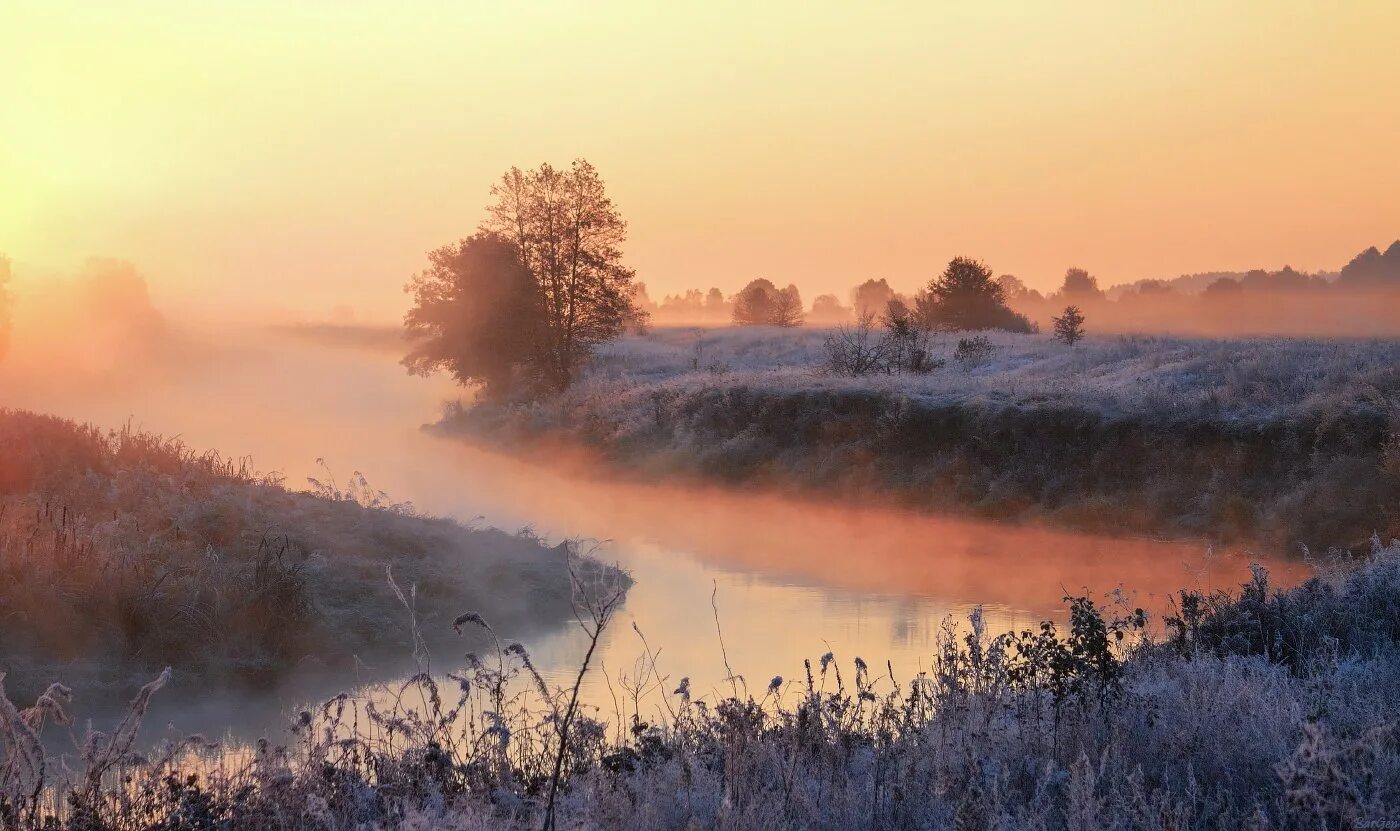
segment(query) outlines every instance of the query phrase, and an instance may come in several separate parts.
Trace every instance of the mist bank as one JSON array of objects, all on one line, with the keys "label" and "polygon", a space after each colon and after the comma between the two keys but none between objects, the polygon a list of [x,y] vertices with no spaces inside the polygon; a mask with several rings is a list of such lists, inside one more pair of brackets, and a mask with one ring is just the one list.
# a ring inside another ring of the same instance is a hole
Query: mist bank
[{"label": "mist bank", "polygon": [[1076,304],[1086,316],[1088,328],[1099,334],[1165,334],[1200,337],[1400,337],[1400,286],[1383,286],[1356,288],[1335,287],[1324,283],[1321,288],[1282,289],[1250,287],[1223,276],[1208,290],[1195,295],[1175,289],[1171,284],[1153,280],[1121,290],[1115,297],[1054,294],[1043,298],[1033,293],[1021,293],[1009,299],[1010,306],[1049,332],[1054,317],[1062,313],[1067,304]]},{"label": "mist bank", "polygon": [[[625,576],[575,553],[570,544],[547,545],[535,537],[474,528],[416,513],[409,505],[393,503],[358,474],[346,482],[314,481],[309,492],[290,491],[278,476],[256,473],[247,461],[194,450],[177,441],[126,429],[113,432],[31,412],[0,410],[0,665],[11,690],[31,692],[59,679],[91,689],[125,690],[168,665],[195,690],[202,683],[263,688],[295,676],[368,669],[362,661],[402,656],[414,643],[414,622],[440,636],[464,609],[487,613],[509,631],[543,632],[570,619],[572,572],[625,582]],[[390,675],[400,668],[394,664],[379,667]]]},{"label": "mist bank", "polygon": [[[602,352],[588,377],[563,395],[529,402],[481,403],[449,412],[439,430],[536,447],[563,440],[590,448],[602,462],[638,477],[692,476],[744,488],[791,490],[849,503],[878,501],[925,510],[965,512],[982,518],[1043,521],[1080,530],[1247,542],[1290,551],[1362,546],[1375,530],[1386,536],[1400,532],[1400,440],[1400,344],[1378,341],[1236,340],[1097,338],[1071,349],[1041,336],[993,335],[993,353],[977,367],[950,364],[927,375],[842,377],[822,371],[821,332],[748,329],[723,331],[667,330],[619,341]],[[953,338],[940,338],[933,351],[953,352]]]}]

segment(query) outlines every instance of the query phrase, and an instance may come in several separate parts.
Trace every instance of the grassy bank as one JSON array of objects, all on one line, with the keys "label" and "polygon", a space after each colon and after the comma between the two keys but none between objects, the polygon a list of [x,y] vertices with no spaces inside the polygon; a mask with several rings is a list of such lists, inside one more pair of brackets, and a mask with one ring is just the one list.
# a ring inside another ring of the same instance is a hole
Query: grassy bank
[{"label": "grassy bank", "polygon": [[481,608],[512,628],[550,627],[570,618],[568,546],[548,547],[537,540],[418,515],[407,505],[394,504],[356,475],[349,483],[317,482],[308,493],[288,490],[278,477],[255,473],[249,462],[191,450],[180,442],[127,429],[111,432],[32,412],[0,411],[0,665],[11,691],[35,692],[57,678],[88,688],[133,688],[163,667],[174,666],[187,689],[203,682],[266,684],[294,670],[345,669],[359,659],[405,651],[404,607],[388,581],[389,571],[405,593],[415,584],[417,614],[435,633],[463,607]]},{"label": "grassy bank", "polygon": [[[909,507],[964,511],[997,519],[1041,519],[1076,528],[1262,542],[1278,548],[1361,546],[1374,529],[1386,536],[1400,532],[1400,342],[1298,340],[1203,340],[1140,337],[1094,338],[1072,349],[1043,336],[992,335],[992,352],[973,365],[952,360],[928,374],[841,376],[825,371],[822,331],[752,329],[670,330],[621,340],[603,351],[587,377],[564,395],[527,403],[481,404],[449,414],[442,428],[520,441],[566,438],[592,448],[622,469],[643,475],[694,475],[734,484],[799,489],[846,500],[888,499]],[[957,338],[943,335],[933,341],[934,358],[952,359]]]},{"label": "grassy bank", "polygon": [[[1072,600],[1068,626],[998,634],[987,632],[977,613],[963,627],[946,626],[926,672],[905,680],[855,656],[822,655],[787,679],[741,681],[718,695],[700,695],[648,648],[627,688],[672,690],[653,715],[622,704],[612,723],[571,710],[569,690],[549,689],[534,671],[526,647],[511,643],[468,658],[443,686],[422,674],[393,692],[386,707],[340,696],[296,718],[288,745],[261,743],[244,756],[200,765],[198,745],[179,742],[153,758],[116,757],[109,749],[126,734],[90,742],[78,774],[59,775],[42,766],[34,730],[64,712],[67,691],[59,688],[22,715],[0,698],[0,733],[10,753],[0,771],[0,813],[29,828],[46,811],[59,811],[58,828],[113,829],[587,828],[592,829],[1028,829],[1332,829],[1378,827],[1400,820],[1400,738],[1393,729],[1400,696],[1400,543],[1395,543],[1346,576],[1319,577],[1293,590],[1274,592],[1262,570],[1234,595],[1180,594],[1178,613],[1162,622],[1146,622],[1136,610]],[[464,615],[459,625],[488,632],[485,619]],[[586,625],[608,625],[607,615],[585,615]]]}]

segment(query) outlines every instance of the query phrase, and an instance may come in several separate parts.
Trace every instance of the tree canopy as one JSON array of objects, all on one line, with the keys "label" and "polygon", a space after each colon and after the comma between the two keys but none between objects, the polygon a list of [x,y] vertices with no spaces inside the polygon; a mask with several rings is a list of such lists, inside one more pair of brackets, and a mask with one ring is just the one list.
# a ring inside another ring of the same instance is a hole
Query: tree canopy
[{"label": "tree canopy", "polygon": [[480,383],[491,393],[503,391],[514,381],[517,371],[534,363],[538,357],[544,315],[538,283],[522,262],[515,243],[495,233],[481,232],[429,253],[429,267],[414,278],[405,289],[413,295],[414,305],[405,318],[406,331],[415,345],[402,363],[413,373],[425,375],[442,368],[461,384]]},{"label": "tree canopy", "polygon": [[1059,293],[1063,299],[1067,299],[1075,302],[1094,301],[1104,299],[1105,293],[1100,289],[1097,279],[1082,268],[1073,267],[1066,270],[1062,287]]},{"label": "tree canopy", "polygon": [[993,278],[992,270],[979,261],[965,257],[955,257],[938,277],[933,278],[917,301],[917,312],[926,328],[953,330],[1000,329],[1025,332],[1032,329],[1026,318],[1014,312],[1006,305],[1003,286]]},{"label": "tree canopy", "polygon": [[621,264],[621,246],[626,238],[626,224],[605,191],[605,186],[593,165],[579,158],[565,171],[545,163],[528,172],[512,167],[490,191],[497,201],[488,208],[489,218],[482,229],[498,233],[516,244],[522,264],[536,279],[543,317],[536,354],[537,367],[546,382],[557,389],[567,388],[596,345],[616,337],[635,316],[630,287],[635,273]]},{"label": "tree canopy", "polygon": [[1056,339],[1072,347],[1085,336],[1083,325],[1084,317],[1079,308],[1074,305],[1068,305],[1061,315],[1052,319]]},{"label": "tree canopy", "polygon": [[509,169],[491,191],[495,200],[479,233],[430,254],[430,267],[407,285],[416,302],[404,321],[409,332],[423,340],[404,361],[412,372],[448,369],[460,382],[479,382],[496,392],[517,375],[556,391],[567,388],[597,345],[646,322],[633,287],[634,272],[621,264],[621,248],[627,228],[596,170],[585,160],[575,160],[567,170],[543,164],[533,170]]},{"label": "tree canopy", "polygon": [[890,300],[895,297],[895,292],[885,279],[881,278],[877,280],[872,278],[867,280],[855,287],[852,293],[852,306],[857,317],[866,314],[879,315],[884,313]]}]

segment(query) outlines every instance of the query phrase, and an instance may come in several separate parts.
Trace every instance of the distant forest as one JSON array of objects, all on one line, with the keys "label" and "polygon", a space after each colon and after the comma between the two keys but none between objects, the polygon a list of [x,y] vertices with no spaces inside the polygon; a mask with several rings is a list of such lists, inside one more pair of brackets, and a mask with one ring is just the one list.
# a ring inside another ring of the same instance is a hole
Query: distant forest
[{"label": "distant forest", "polygon": [[[1144,280],[1103,288],[1095,276],[1080,268],[1067,269],[1060,287],[1047,295],[1029,287],[1015,275],[1002,274],[995,279],[1009,308],[1042,329],[1071,304],[1084,313],[1090,331],[1099,333],[1160,332],[1207,335],[1245,335],[1249,334],[1371,336],[1400,334],[1400,243],[1398,239],[1383,252],[1374,246],[1358,254],[1338,272],[1303,273],[1286,266],[1277,271],[1215,272],[1185,275],[1169,280]],[[910,309],[918,308],[928,289],[903,294],[883,279],[868,279],[852,287],[845,297],[829,294],[817,295],[807,307],[796,284],[780,289],[762,277],[731,296],[716,288],[691,290],[654,300],[643,283],[634,283],[634,303],[652,325],[837,325],[853,321],[865,313],[880,317],[894,300]]]}]

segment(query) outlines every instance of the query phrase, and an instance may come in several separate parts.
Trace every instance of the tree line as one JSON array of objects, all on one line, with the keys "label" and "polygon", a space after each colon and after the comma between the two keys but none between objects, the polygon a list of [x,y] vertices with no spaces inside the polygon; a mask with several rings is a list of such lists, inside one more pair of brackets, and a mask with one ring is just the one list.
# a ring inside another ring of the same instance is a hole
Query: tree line
[{"label": "tree line", "polygon": [[1009,274],[1000,277],[1009,306],[1034,321],[1046,321],[1067,305],[1074,305],[1093,318],[1098,332],[1195,334],[1209,336],[1270,335],[1325,336],[1394,336],[1400,333],[1400,317],[1393,313],[1400,298],[1400,244],[1399,240],[1382,252],[1374,246],[1364,250],[1337,273],[1304,273],[1287,266],[1275,271],[1256,269],[1245,272],[1221,272],[1187,275],[1171,280],[1145,280],[1104,290],[1095,277],[1082,268],[1070,268],[1056,290],[1043,295]]},{"label": "tree line", "polygon": [[[644,330],[651,315],[644,289],[621,260],[627,227],[594,166],[580,159],[564,170],[545,164],[529,171],[511,167],[492,188],[486,218],[474,234],[429,253],[429,265],[405,286],[413,301],[404,323],[414,345],[403,362],[411,373],[425,374],[444,369],[462,384],[481,384],[489,395],[514,390],[563,390],[571,384],[597,346],[629,330]],[[908,303],[894,294],[883,280],[858,286],[853,296],[858,316],[881,314],[896,320],[901,337],[897,361],[919,365],[914,332],[995,328],[1030,333],[1035,325],[1008,307],[1003,286],[982,262],[958,256]],[[727,311],[733,324],[797,327],[807,318],[796,285],[781,288],[760,277],[729,299],[717,290],[687,295],[687,301]],[[814,306],[819,314],[834,314],[840,306],[833,296],[823,296]]]},{"label": "tree line", "polygon": [[[597,346],[628,331],[644,331],[651,321],[776,326],[855,324],[868,330],[879,323],[881,361],[903,372],[931,365],[920,343],[921,332],[988,330],[1036,333],[1047,322],[1057,338],[1071,346],[1084,337],[1086,317],[1093,319],[1096,331],[1154,331],[1154,321],[1171,320],[1180,332],[1213,320],[1235,326],[1252,316],[1281,331],[1280,311],[1288,297],[1298,298],[1296,315],[1317,317],[1320,298],[1357,297],[1346,318],[1333,301],[1332,318],[1395,328],[1393,305],[1372,303],[1374,293],[1400,289],[1400,240],[1383,252],[1369,247],[1334,276],[1304,274],[1291,270],[1213,276],[1198,294],[1185,294],[1173,283],[1145,280],[1111,296],[1085,268],[1069,268],[1058,290],[1043,295],[1010,274],[997,275],[982,261],[958,256],[910,297],[895,291],[885,279],[869,279],[851,289],[848,306],[832,293],[817,296],[808,311],[796,284],[780,288],[767,278],[755,279],[729,298],[717,288],[689,291],[654,303],[621,258],[628,228],[595,168],[581,158],[562,170],[545,163],[530,171],[511,167],[492,188],[485,219],[473,234],[429,253],[428,266],[405,286],[414,301],[404,323],[414,346],[402,363],[419,375],[444,369],[463,384],[481,384],[487,393],[564,390],[574,381]],[[5,269],[0,271],[0,349],[5,332]],[[968,341],[968,355],[980,354],[981,342]]]}]

